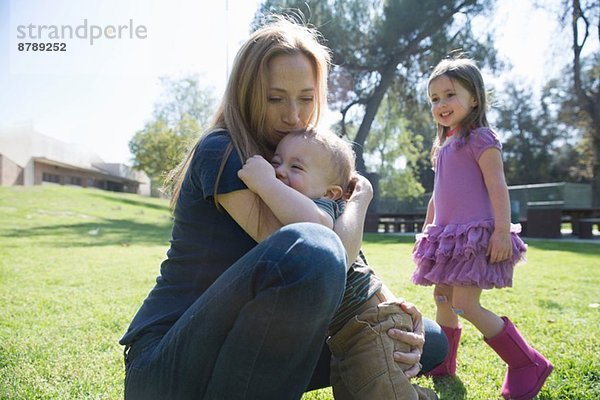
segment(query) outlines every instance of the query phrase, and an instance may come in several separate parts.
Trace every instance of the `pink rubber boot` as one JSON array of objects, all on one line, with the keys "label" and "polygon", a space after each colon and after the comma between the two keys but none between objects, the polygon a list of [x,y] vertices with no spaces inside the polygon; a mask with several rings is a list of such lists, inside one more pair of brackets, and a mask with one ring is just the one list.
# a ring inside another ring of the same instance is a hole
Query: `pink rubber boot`
[{"label": "pink rubber boot", "polygon": [[456,372],[456,362],[457,352],[459,345],[462,327],[460,326],[453,328],[442,326],[441,327],[448,339],[449,345],[449,350],[447,355],[443,362],[432,370],[425,374],[425,376],[455,376]]},{"label": "pink rubber boot", "polygon": [[522,400],[527,400],[531,399],[539,393],[546,379],[553,369],[553,365],[545,358],[528,344],[518,331],[512,322],[506,317],[501,318],[506,322],[501,332],[492,338],[484,338],[485,342],[509,365],[502,388],[502,395],[505,399]]}]

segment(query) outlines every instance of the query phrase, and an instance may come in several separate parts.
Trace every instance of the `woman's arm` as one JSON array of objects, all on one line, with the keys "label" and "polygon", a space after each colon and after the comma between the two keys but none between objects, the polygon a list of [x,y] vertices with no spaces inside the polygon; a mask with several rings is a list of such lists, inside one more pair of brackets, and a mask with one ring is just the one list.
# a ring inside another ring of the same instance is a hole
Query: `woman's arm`
[{"label": "woman's arm", "polygon": [[334,226],[334,230],[340,238],[347,252],[349,265],[348,267],[357,259],[362,243],[364,224],[368,206],[373,196],[373,191],[371,183],[364,177],[356,173],[353,178],[353,188],[343,213],[336,221]]},{"label": "woman's arm", "polygon": [[258,195],[249,190],[245,189],[219,195],[218,200],[219,203],[243,230],[257,242],[261,242],[278,229],[284,225],[277,219],[268,207],[266,207]]},{"label": "woman's arm", "polygon": [[502,261],[512,257],[512,243],[510,235],[510,205],[508,191],[503,170],[503,165],[500,151],[495,148],[490,148],[483,151],[478,161],[490,199],[494,218],[494,231],[490,239],[487,252],[491,263]]}]

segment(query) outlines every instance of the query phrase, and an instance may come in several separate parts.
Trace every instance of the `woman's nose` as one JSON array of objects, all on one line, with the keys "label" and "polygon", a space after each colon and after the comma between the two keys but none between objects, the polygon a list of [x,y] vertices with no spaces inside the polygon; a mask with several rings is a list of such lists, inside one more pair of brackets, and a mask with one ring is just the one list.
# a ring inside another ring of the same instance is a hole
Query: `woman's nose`
[{"label": "woman's nose", "polygon": [[283,118],[283,122],[292,127],[296,127],[300,119],[300,109],[297,104],[296,104],[292,102],[287,108],[285,111]]}]

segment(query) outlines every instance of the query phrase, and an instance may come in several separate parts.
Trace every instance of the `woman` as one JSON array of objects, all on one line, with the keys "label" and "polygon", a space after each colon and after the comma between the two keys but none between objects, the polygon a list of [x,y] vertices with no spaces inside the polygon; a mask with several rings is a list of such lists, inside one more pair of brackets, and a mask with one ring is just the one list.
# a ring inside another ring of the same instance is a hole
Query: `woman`
[{"label": "woman", "polygon": [[[364,219],[373,190],[366,179],[358,177],[345,211],[335,224],[334,232],[314,223],[296,223],[283,227],[270,210],[236,177],[245,160],[256,153],[270,159],[279,140],[289,132],[317,123],[325,107],[329,51],[317,41],[316,32],[282,19],[255,32],[238,52],[221,105],[207,134],[203,136],[175,175],[174,220],[171,244],[157,281],[120,342],[125,346],[126,362],[125,396],[130,399],[175,398],[235,399],[299,399],[305,390],[329,385],[329,355],[324,345],[328,325],[343,295],[348,261],[356,259],[361,244]],[[391,331],[389,335],[415,347],[413,352],[396,354],[397,360],[414,365],[411,375],[417,374],[425,335]],[[422,318],[414,306],[405,305],[415,320]],[[440,363],[446,354],[443,348],[433,360],[434,364]]]}]

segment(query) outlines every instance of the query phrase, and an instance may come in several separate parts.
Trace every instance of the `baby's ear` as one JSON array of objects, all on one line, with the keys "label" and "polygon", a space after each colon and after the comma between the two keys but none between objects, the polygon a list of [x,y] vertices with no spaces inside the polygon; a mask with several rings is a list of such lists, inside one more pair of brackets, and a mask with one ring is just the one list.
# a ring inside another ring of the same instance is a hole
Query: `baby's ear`
[{"label": "baby's ear", "polygon": [[325,197],[332,200],[336,200],[341,199],[344,193],[344,192],[341,186],[337,185],[331,185],[327,190]]}]

